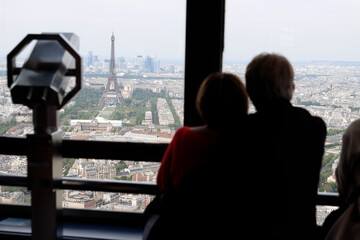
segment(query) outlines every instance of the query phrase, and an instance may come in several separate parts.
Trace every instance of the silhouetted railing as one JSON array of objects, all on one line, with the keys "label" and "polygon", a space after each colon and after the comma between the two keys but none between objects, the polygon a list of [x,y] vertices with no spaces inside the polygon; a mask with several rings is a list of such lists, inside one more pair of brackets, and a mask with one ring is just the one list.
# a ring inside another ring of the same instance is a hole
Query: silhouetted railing
[{"label": "silhouetted railing", "polygon": [[[67,140],[63,140],[62,149],[63,157],[70,158],[79,158],[102,159],[160,162],[168,144],[157,144],[121,142],[91,141]],[[54,179],[54,186],[59,189],[88,190],[94,191],[117,192],[148,194],[156,194],[157,190],[156,185],[149,183],[141,183],[125,181],[109,181],[101,180],[81,179],[64,177],[61,179]],[[24,138],[0,137],[0,154],[9,155],[26,155],[26,143],[28,141]],[[27,176],[16,176],[4,175],[0,177],[0,185],[17,186],[27,186]],[[338,193],[318,193],[317,204],[322,205],[328,205],[339,206]]]}]

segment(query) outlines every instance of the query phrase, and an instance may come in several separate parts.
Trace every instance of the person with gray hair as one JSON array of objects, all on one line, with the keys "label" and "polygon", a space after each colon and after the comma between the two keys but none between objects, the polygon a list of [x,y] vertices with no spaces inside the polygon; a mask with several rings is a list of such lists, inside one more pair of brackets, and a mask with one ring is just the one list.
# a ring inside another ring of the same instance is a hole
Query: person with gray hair
[{"label": "person with gray hair", "polygon": [[360,137],[360,119],[353,121],[347,129],[342,138],[342,146],[339,163],[335,172],[339,195],[340,203],[340,208],[331,212],[327,217],[323,225],[325,240],[340,240],[344,239],[348,240],[360,238],[360,210],[359,206],[360,202]]},{"label": "person with gray hair", "polygon": [[276,54],[263,53],[255,57],[248,65],[245,74],[247,92],[257,111],[247,117],[245,122],[234,131],[222,137],[220,151],[224,159],[232,159],[232,169],[240,170],[242,174],[231,174],[229,169],[226,176],[237,176],[231,179],[233,189],[237,186],[245,196],[241,198],[243,207],[239,213],[245,221],[242,223],[246,232],[250,234],[250,239],[293,239],[317,239],[320,233],[316,223],[316,199],[321,165],[326,134],[326,126],[322,118],[311,116],[307,110],[293,106],[290,101],[295,90],[294,77],[294,71],[289,61],[283,56]]},{"label": "person with gray hair", "polygon": [[263,53],[255,57],[247,67],[246,72],[246,85],[247,91],[252,101],[256,108],[263,107],[262,103],[270,99],[277,99],[281,98],[290,101],[292,98],[295,87],[294,82],[294,71],[289,61],[284,57],[280,55]]}]

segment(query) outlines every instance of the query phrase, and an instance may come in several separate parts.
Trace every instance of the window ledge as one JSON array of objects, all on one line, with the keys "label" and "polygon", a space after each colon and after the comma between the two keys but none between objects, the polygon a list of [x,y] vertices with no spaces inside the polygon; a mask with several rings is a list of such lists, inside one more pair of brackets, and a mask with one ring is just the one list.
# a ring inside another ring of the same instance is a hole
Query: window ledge
[{"label": "window ledge", "polygon": [[[107,240],[123,239],[130,240],[142,240],[143,229],[134,227],[108,226],[110,225],[91,224],[75,223],[65,222],[63,229],[63,239],[74,240],[90,239]],[[0,237],[8,239],[31,239],[31,219],[15,218],[6,218],[1,220],[0,221]]]}]

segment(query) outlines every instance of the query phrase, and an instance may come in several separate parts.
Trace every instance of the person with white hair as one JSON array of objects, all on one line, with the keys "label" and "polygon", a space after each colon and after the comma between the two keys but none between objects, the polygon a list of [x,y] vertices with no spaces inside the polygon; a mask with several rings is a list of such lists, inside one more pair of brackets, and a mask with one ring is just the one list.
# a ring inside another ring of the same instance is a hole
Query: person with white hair
[{"label": "person with white hair", "polygon": [[260,220],[255,218],[250,222],[254,222],[254,231],[257,235],[256,239],[317,239],[320,232],[316,224],[316,200],[321,164],[324,151],[324,145],[326,134],[326,125],[321,118],[313,116],[306,110],[292,105],[291,100],[295,89],[294,78],[294,71],[289,61],[283,56],[276,54],[262,53],[254,58],[247,66],[245,75],[247,92],[256,109],[256,113],[249,115],[238,135],[242,136],[241,140],[234,139],[228,150],[230,156],[236,150],[239,157],[236,162],[234,157],[231,163],[240,162],[239,167],[235,168],[241,170],[243,175],[242,186],[246,185],[247,193],[252,201],[248,203],[253,207],[247,206],[252,211],[247,215],[251,218],[261,216]]}]

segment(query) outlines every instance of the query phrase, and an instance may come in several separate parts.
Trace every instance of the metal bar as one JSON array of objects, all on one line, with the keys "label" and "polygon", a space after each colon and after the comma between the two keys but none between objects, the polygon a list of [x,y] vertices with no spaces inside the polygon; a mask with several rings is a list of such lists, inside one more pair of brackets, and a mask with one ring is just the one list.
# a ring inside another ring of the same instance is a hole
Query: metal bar
[{"label": "metal bar", "polygon": [[[65,208],[67,209],[63,209],[63,213],[64,221],[71,221],[89,223],[119,224],[124,225],[123,224],[135,225],[142,224],[141,220],[144,216],[140,213],[129,213],[125,212],[105,211],[94,210],[80,209],[69,209]],[[31,218],[31,206],[21,205],[4,204],[0,204],[0,217],[30,218]],[[337,193],[318,193],[317,201],[317,205],[321,205],[338,206],[340,202]]]},{"label": "metal bar", "polygon": [[316,200],[317,205],[323,205],[336,206],[340,206],[341,203],[339,198],[339,194],[337,193],[332,193],[318,192]]},{"label": "metal bar", "polygon": [[69,140],[63,140],[62,149],[62,153],[63,157],[70,158],[88,158],[101,159],[124,160],[144,161],[151,162],[160,162],[168,144],[144,143],[120,142],[98,141]]},{"label": "metal bar", "polygon": [[0,217],[4,217],[23,218],[31,218],[31,206],[29,205],[11,204],[0,204]]},{"label": "metal bar", "polygon": [[[149,194],[154,195],[158,193],[158,190],[155,184],[143,183],[132,182],[116,181],[100,181],[88,179],[81,179],[63,178],[60,180],[54,181],[54,187],[58,189],[63,189],[86,190],[93,191],[116,192],[121,192],[143,194]],[[330,193],[318,192],[316,200],[317,204],[318,205],[340,206],[339,193]],[[28,187],[28,180],[26,176],[16,176],[2,175],[0,178],[0,185],[13,186],[19,186]],[[1,206],[4,205],[0,205],[0,213],[1,211]]]},{"label": "metal bar", "polygon": [[143,213],[113,211],[95,210],[82,209],[78,209],[64,208],[63,211],[63,218],[64,222],[75,222],[93,224],[101,224],[121,226],[138,227],[143,227],[144,221],[144,217]]},{"label": "metal bar", "polygon": [[147,194],[154,195],[158,193],[158,189],[155,184],[143,183],[132,182],[118,181],[100,181],[88,179],[63,178],[62,180],[54,181],[54,187],[58,189],[64,189],[81,190],[94,191],[117,192],[133,193],[142,194]]},{"label": "metal bar", "polygon": [[[126,212],[114,211],[92,210],[86,209],[78,209],[65,208],[63,211],[63,215],[64,221],[70,222],[93,223],[113,224],[117,225],[121,224],[122,225],[137,225],[142,224],[143,214],[141,213]],[[31,206],[27,205],[9,204],[0,204],[0,217],[23,218],[31,219]]]},{"label": "metal bar", "polygon": [[[146,143],[119,142],[99,141],[68,140],[63,140],[62,153],[63,157],[72,158],[84,158],[103,159],[144,161],[155,162],[160,162],[168,144]],[[18,137],[8,137],[0,136],[0,154],[9,155],[26,155],[27,139]]]},{"label": "metal bar", "polygon": [[18,176],[4,175],[0,175],[0,185],[13,186],[29,187],[28,186],[28,178],[25,176]]},{"label": "metal bar", "polygon": [[[130,182],[120,181],[114,181],[106,180],[98,181],[100,180],[85,179],[63,178],[60,180],[54,180],[54,188],[59,189],[85,190],[93,191],[116,192],[121,192],[143,194],[149,194],[154,195],[158,193],[158,189],[155,184],[147,183]],[[0,185],[11,186],[17,186],[28,187],[28,178],[25,176],[20,176],[0,175]]]},{"label": "metal bar", "polygon": [[[78,158],[111,159],[118,159],[140,161],[148,161],[159,162],[168,144],[127,143],[119,142],[93,141],[63,140],[63,156],[66,157]],[[152,194],[156,193],[155,186],[149,186],[145,184],[131,183],[108,182],[104,183],[92,181],[86,184],[85,180],[72,180],[64,178],[61,184],[56,183],[56,187],[63,189],[71,189],[86,190],[85,187],[89,187],[88,190],[105,191],[112,191],[116,192],[120,191],[125,192],[128,190],[133,193],[145,193]],[[23,138],[4,137],[0,136],[0,154],[11,155],[25,155],[27,140]],[[12,176],[4,175],[0,177],[0,185],[19,186],[28,186],[27,177],[23,176]],[[338,194],[334,193],[318,193],[317,200],[317,205],[332,205],[337,206],[340,204]],[[140,190],[144,188],[144,192]],[[103,151],[98,151],[99,148]]]},{"label": "metal bar", "polygon": [[0,231],[0,239],[13,240],[26,240],[31,239],[31,233],[27,233],[17,232]]},{"label": "metal bar", "polygon": [[27,140],[26,138],[14,137],[8,137],[0,136],[0,154],[9,155],[26,155]]}]

